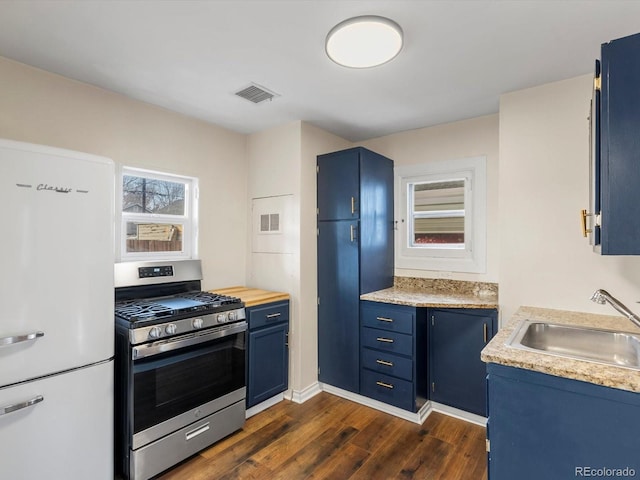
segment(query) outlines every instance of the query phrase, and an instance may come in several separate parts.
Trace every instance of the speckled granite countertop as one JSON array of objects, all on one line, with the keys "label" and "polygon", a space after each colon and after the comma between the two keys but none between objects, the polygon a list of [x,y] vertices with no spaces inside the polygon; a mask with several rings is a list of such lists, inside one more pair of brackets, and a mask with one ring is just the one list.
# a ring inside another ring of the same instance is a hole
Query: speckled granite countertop
[{"label": "speckled granite countertop", "polygon": [[568,378],[629,391],[640,392],[640,371],[627,368],[556,356],[508,347],[506,343],[521,321],[527,319],[535,321],[582,326],[640,334],[640,328],[636,327],[628,320],[621,316],[613,316],[555,310],[532,307],[521,307],[507,324],[502,328],[482,351],[481,358],[485,363],[494,363],[536,371],[560,377]]},{"label": "speckled granite countertop", "polygon": [[497,284],[460,281],[441,279],[425,279],[406,277],[395,277],[393,287],[361,295],[359,299],[377,302],[420,307],[465,308],[498,308]]}]

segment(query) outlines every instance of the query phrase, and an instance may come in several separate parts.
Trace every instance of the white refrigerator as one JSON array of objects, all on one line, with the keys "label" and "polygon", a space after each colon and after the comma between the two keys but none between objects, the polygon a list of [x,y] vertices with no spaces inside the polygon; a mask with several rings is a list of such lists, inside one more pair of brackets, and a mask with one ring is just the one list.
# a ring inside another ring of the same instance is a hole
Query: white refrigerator
[{"label": "white refrigerator", "polygon": [[70,480],[113,480],[113,409],[114,291],[113,280],[114,166],[112,160],[92,155],[0,139],[0,388],[0,478],[15,480],[61,479]]}]

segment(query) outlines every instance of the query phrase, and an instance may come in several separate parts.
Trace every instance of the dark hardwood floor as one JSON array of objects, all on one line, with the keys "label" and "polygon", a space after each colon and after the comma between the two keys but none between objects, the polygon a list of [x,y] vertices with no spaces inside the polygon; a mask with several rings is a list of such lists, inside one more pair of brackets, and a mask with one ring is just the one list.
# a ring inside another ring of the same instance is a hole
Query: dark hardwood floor
[{"label": "dark hardwood floor", "polygon": [[408,479],[480,480],[487,479],[485,444],[485,428],[433,412],[421,426],[324,392],[300,405],[286,400],[248,419],[243,429],[230,436],[159,476],[157,480],[252,479],[334,479],[338,480],[353,479],[369,480]]}]

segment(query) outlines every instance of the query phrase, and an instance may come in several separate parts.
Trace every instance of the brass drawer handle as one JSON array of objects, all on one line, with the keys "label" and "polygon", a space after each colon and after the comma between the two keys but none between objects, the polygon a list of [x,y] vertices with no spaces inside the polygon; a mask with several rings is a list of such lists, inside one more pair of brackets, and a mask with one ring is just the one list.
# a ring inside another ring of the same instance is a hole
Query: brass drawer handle
[{"label": "brass drawer handle", "polygon": [[377,359],[376,362],[378,364],[386,366],[393,367],[393,362],[385,361],[386,360]]},{"label": "brass drawer handle", "polygon": [[387,338],[381,337],[377,337],[376,341],[387,343],[393,343],[394,341],[395,340]]},{"label": "brass drawer handle", "polygon": [[355,214],[355,197],[352,196],[351,199],[351,213],[352,215]]},{"label": "brass drawer handle", "polygon": [[272,313],[274,314],[270,314],[266,315],[266,318],[269,319],[276,318],[281,316],[281,313]]},{"label": "brass drawer handle", "polygon": [[392,323],[394,320],[390,318],[386,317],[376,317],[377,320],[389,323]]},{"label": "brass drawer handle", "polygon": [[580,214],[581,224],[582,233],[583,237],[587,237],[589,233],[593,233],[593,229],[587,228],[587,217],[595,217],[594,224],[595,226],[599,226],[599,215],[595,213],[589,213],[586,209],[582,209]]},{"label": "brass drawer handle", "polygon": [[375,383],[379,386],[390,389],[392,389],[395,387],[391,384],[386,383],[384,382],[378,381]]}]

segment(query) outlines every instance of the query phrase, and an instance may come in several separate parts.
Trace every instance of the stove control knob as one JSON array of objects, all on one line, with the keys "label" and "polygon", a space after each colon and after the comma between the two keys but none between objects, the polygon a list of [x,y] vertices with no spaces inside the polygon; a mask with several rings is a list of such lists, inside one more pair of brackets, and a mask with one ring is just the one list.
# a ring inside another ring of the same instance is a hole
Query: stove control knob
[{"label": "stove control knob", "polygon": [[177,326],[174,324],[170,324],[166,326],[165,331],[167,334],[172,335],[176,333],[177,331]]},{"label": "stove control knob", "polygon": [[153,339],[158,338],[161,336],[162,332],[160,328],[160,327],[155,326],[150,329],[148,336]]},{"label": "stove control knob", "polygon": [[227,315],[223,313],[217,315],[217,323],[225,323],[227,320]]},{"label": "stove control knob", "polygon": [[202,328],[203,324],[203,322],[202,318],[197,318],[192,321],[192,325],[194,329],[197,329]]},{"label": "stove control knob", "polygon": [[229,321],[236,321],[237,319],[237,312],[235,311],[231,311],[228,313],[228,317]]}]

